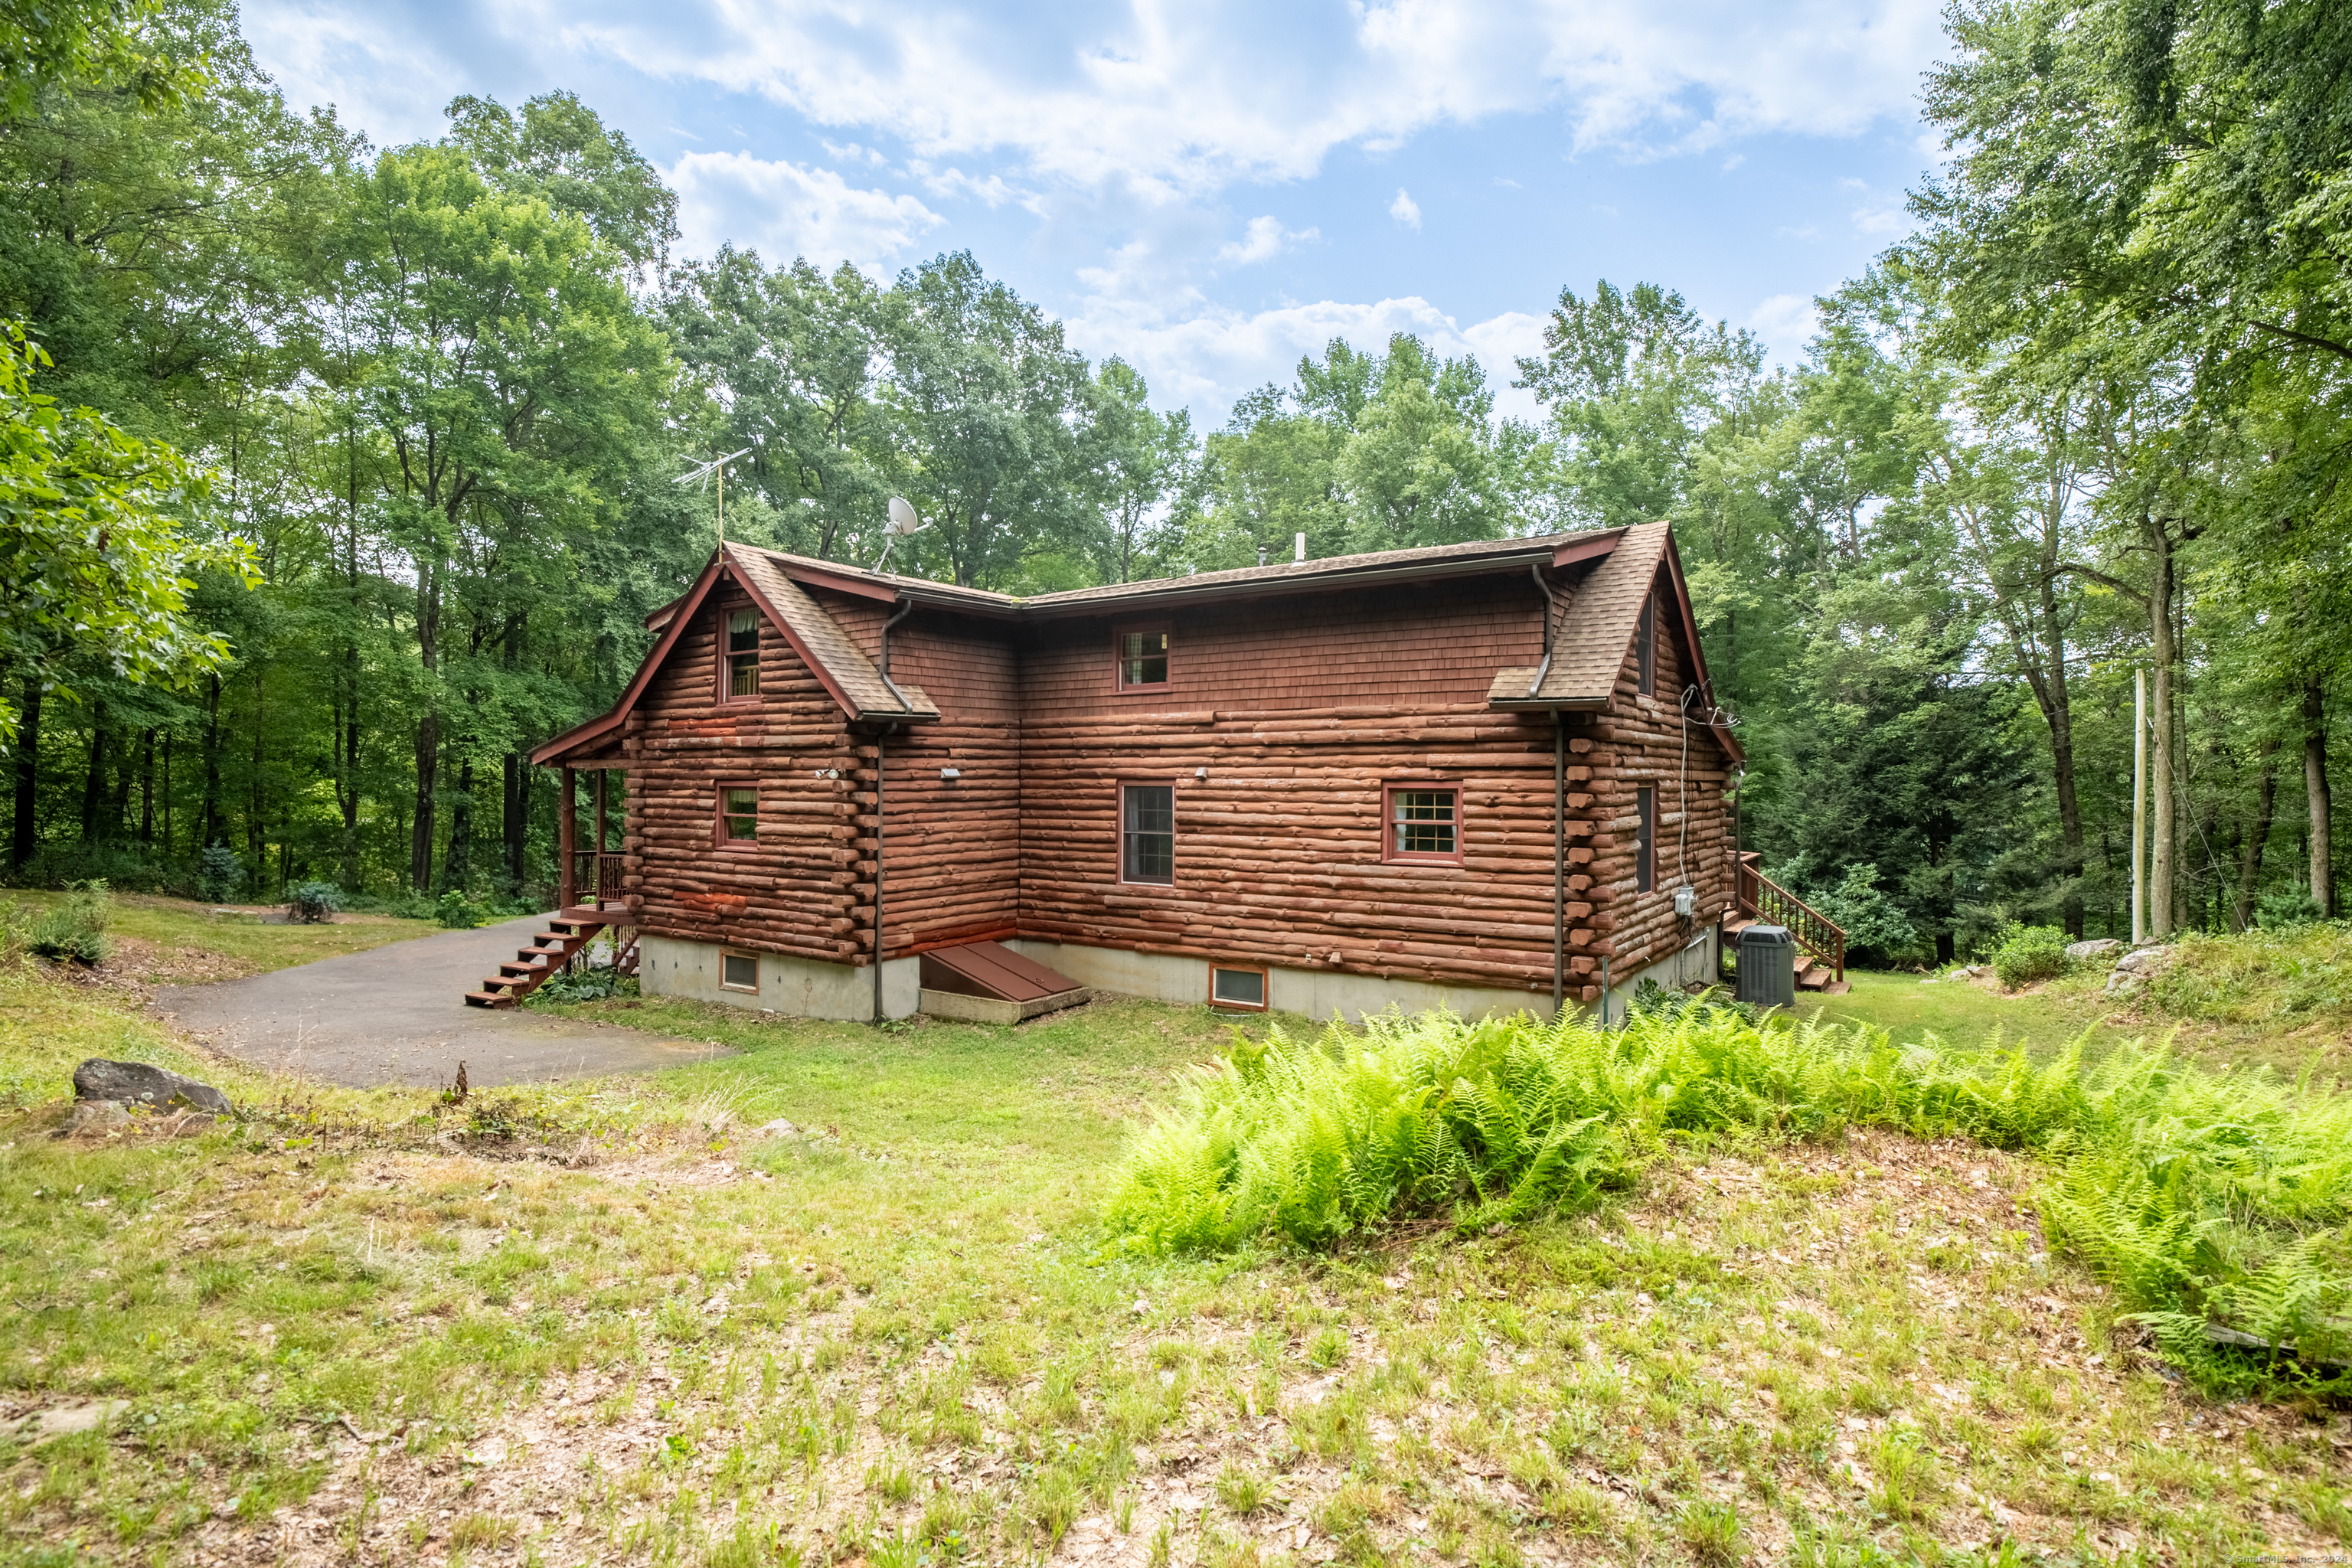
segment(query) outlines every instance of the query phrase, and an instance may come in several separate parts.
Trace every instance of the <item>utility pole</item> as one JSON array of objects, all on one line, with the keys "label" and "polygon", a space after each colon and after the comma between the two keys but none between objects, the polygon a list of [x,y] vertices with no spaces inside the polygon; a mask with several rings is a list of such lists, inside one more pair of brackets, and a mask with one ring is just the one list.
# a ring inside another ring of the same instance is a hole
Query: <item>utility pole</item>
[{"label": "utility pole", "polygon": [[2146,671],[2135,669],[2135,722],[2133,819],[2131,858],[2131,943],[2136,947],[2147,940],[2146,824],[2147,799],[2147,724]]}]

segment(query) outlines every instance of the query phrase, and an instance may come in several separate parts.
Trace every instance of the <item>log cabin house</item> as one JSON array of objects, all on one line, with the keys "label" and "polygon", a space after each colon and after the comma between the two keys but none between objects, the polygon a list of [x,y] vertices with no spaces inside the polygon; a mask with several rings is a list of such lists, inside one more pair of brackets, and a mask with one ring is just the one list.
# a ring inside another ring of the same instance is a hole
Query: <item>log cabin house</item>
[{"label": "log cabin house", "polygon": [[[1664,525],[1386,552],[1018,597],[723,542],[688,592],[647,620],[659,637],[614,710],[540,746],[533,762],[561,770],[563,894],[557,929],[467,1000],[509,1005],[604,926],[635,963],[643,989],[804,1016],[865,1019],[928,1012],[1011,1020],[1101,991],[1321,1016],[1440,1006],[1474,1014],[1601,1005],[1613,1015],[1635,983],[1712,980],[1724,931],[1777,895],[1734,850],[1730,788],[1742,752],[1712,696],[1671,531]],[[593,845],[582,845],[579,772],[594,773]]]}]

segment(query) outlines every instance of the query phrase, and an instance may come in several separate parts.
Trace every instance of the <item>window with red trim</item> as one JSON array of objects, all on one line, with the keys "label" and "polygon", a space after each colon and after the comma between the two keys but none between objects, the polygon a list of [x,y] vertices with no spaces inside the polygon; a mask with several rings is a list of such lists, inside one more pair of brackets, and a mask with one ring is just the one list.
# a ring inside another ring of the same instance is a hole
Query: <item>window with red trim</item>
[{"label": "window with red trim", "polygon": [[1123,784],[1120,788],[1121,808],[1121,881],[1130,883],[1173,885],[1173,838],[1172,785]]},{"label": "window with red trim", "polygon": [[1115,634],[1115,687],[1120,690],[1165,689],[1170,683],[1171,636],[1166,624],[1121,627]]},{"label": "window with red trim", "polygon": [[1654,889],[1655,836],[1656,819],[1654,786],[1641,785],[1636,787],[1637,821],[1635,845],[1636,891],[1648,892]]},{"label": "window with red trim", "polygon": [[758,832],[758,790],[755,784],[722,784],[718,790],[716,827],[718,847],[722,849],[747,850],[756,849]]},{"label": "window with red trim", "polygon": [[722,636],[724,640],[720,696],[722,701],[753,699],[759,695],[761,616],[755,608],[745,607],[725,611]]},{"label": "window with red trim", "polygon": [[1392,861],[1461,864],[1461,792],[1458,786],[1415,784],[1389,785],[1385,791],[1384,858]]}]

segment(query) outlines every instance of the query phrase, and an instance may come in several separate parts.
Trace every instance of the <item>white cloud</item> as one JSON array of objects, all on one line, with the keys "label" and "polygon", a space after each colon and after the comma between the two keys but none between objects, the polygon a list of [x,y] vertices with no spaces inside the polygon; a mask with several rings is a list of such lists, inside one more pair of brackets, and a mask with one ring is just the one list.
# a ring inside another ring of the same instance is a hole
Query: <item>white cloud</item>
[{"label": "white cloud", "polygon": [[679,197],[679,218],[688,254],[709,254],[722,239],[756,248],[766,262],[778,266],[802,256],[827,268],[845,259],[871,269],[880,268],[943,220],[912,195],[854,188],[835,171],[759,158],[744,153],[686,153],[665,172]]},{"label": "white cloud", "polygon": [[1761,339],[1775,358],[1788,364],[1802,361],[1806,345],[1818,329],[1818,315],[1811,297],[1794,294],[1779,294],[1765,299],[1750,312],[1743,325]]},{"label": "white cloud", "polygon": [[1287,384],[1303,354],[1320,357],[1330,340],[1338,337],[1369,352],[1383,352],[1392,332],[1419,334],[1444,357],[1475,354],[1486,370],[1498,414],[1534,419],[1539,411],[1529,394],[1510,388],[1515,356],[1540,352],[1544,319],[1514,311],[1465,327],[1423,298],[1410,297],[1369,303],[1325,300],[1244,313],[1192,300],[1181,318],[1155,311],[1147,304],[1097,299],[1065,322],[1072,343],[1097,359],[1116,353],[1146,374],[1156,405],[1188,405],[1210,426],[1222,423],[1238,395],[1268,381]]},{"label": "white cloud", "polygon": [[1400,224],[1416,230],[1422,227],[1422,216],[1420,208],[1404,188],[1400,187],[1394,199],[1390,205],[1388,211],[1391,217]]},{"label": "white cloud", "polygon": [[1224,244],[1217,253],[1217,261],[1225,266],[1246,266],[1269,259],[1298,242],[1318,238],[1319,233],[1314,226],[1299,231],[1286,230],[1277,218],[1269,215],[1252,219],[1242,241]]},{"label": "white cloud", "polygon": [[1721,0],[1388,0],[1313,14],[1236,0],[1130,0],[1124,5],[975,14],[958,0],[866,6],[850,0],[691,0],[658,8],[614,0],[506,0],[500,5],[437,10],[431,0],[251,0],[242,14],[262,58],[299,103],[334,98],[377,136],[430,135],[446,95],[494,79],[562,79],[587,63],[764,96],[824,127],[888,136],[932,162],[1008,155],[1032,175],[1089,185],[1116,181],[1167,197],[1245,180],[1305,178],[1336,148],[1393,149],[1426,129],[1519,111],[1559,116],[1577,148],[1698,149],[1753,132],[1849,135],[1886,116],[1909,116],[1920,68],[1942,50],[1937,0],[1811,0],[1797,12]]},{"label": "white cloud", "polygon": [[1855,210],[1852,215],[1853,225],[1859,233],[1874,237],[1891,237],[1906,232],[1910,226],[1909,216],[1900,205],[1865,207]]}]

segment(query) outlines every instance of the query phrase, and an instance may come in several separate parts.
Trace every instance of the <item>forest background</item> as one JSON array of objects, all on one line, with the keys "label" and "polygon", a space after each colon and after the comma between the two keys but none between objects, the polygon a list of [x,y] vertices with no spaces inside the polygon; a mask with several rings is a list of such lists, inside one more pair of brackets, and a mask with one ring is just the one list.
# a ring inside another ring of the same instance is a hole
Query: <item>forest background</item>
[{"label": "forest background", "polygon": [[2352,103],[2331,88],[2352,62],[2352,15],[2316,0],[2256,7],[1977,0],[1950,13],[1951,57],[1922,87],[1948,159],[1912,195],[1916,232],[1830,297],[1803,364],[1774,369],[1753,336],[1701,319],[1665,284],[1562,289],[1539,355],[1517,363],[1541,421],[1497,419],[1482,367],[1402,334],[1373,353],[1337,341],[1202,434],[1117,358],[1088,364],[1049,317],[955,253],[885,279],[806,258],[675,256],[677,200],[652,166],[576,97],[453,101],[440,141],[385,149],[281,100],[218,0],[23,5],[0,5],[0,316],[21,323],[0,374],[0,725],[10,780],[8,875],[272,900],[306,879],[398,903],[450,892],[536,908],[553,879],[554,784],[527,765],[530,746],[610,704],[649,642],[641,618],[684,588],[714,543],[714,497],[674,481],[697,460],[746,447],[727,489],[730,536],[862,565],[878,559],[887,498],[904,494],[932,528],[897,547],[891,569],[1018,593],[1250,564],[1305,532],[1313,555],[1672,519],[1693,587],[1718,701],[1739,715],[1750,765],[1739,797],[1745,842],[1881,963],[1951,958],[2016,920],[2127,933],[2135,671],[2150,680],[2153,929],[2231,929],[2335,913],[2331,775],[2347,640],[2342,464],[2352,426]]}]

